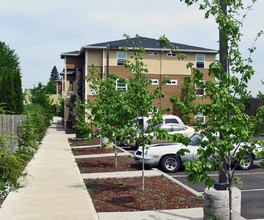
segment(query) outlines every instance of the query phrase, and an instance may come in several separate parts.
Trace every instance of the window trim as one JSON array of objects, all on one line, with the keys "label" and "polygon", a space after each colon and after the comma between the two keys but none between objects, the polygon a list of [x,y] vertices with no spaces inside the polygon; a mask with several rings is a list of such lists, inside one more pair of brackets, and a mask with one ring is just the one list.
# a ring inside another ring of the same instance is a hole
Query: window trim
[{"label": "window trim", "polygon": [[[151,85],[159,85],[159,79],[150,79],[151,83]],[[156,82],[155,83],[155,81],[156,81]]]},{"label": "window trim", "polygon": [[157,56],[158,54],[158,52],[154,51],[149,51],[148,54],[150,56]]},{"label": "window trim", "polygon": [[171,57],[177,57],[177,54],[174,52],[170,52],[166,54],[168,55],[166,56]]},{"label": "window trim", "polygon": [[170,81],[166,83],[166,85],[175,86],[179,85],[178,84],[178,80],[170,80]]},{"label": "window trim", "polygon": [[[125,51],[117,51],[117,66],[123,66],[127,58],[127,52]],[[119,53],[121,53],[125,54],[125,58],[121,58],[119,57]]]},{"label": "window trim", "polygon": [[[116,81],[116,90],[121,90],[119,91],[127,92],[128,88],[127,83],[123,82],[119,82],[121,81],[118,79]],[[125,85],[122,86],[118,85],[118,83],[121,83]]]},{"label": "window trim", "polygon": [[[204,88],[198,87],[196,83],[195,85],[196,95],[199,97],[205,96],[206,94],[206,89]],[[203,92],[199,92],[198,94],[198,90],[200,91],[204,91]],[[201,81],[205,82],[205,80],[203,80]]]},{"label": "window trim", "polygon": [[201,119],[201,124],[205,124],[206,120],[206,116],[202,115],[204,114],[198,113],[199,114],[195,115],[195,120],[196,122],[197,118],[201,118],[202,120]]},{"label": "window trim", "polygon": [[[205,68],[205,54],[196,54],[196,68]],[[203,56],[203,61],[198,60],[199,55],[200,56]],[[202,66],[199,66],[200,65]]]}]

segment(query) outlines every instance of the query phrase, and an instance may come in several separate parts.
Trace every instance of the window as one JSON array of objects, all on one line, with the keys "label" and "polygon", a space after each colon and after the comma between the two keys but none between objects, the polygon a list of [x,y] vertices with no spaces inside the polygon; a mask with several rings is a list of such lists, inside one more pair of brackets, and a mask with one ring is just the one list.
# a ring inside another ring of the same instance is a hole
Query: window
[{"label": "window", "polygon": [[159,80],[157,79],[151,79],[150,82],[151,80],[151,85],[159,85]]},{"label": "window", "polygon": [[175,123],[179,124],[179,121],[175,118],[169,118],[165,119],[165,124],[171,123]]},{"label": "window", "polygon": [[205,115],[204,117],[202,113],[198,113],[195,117],[195,121],[196,121],[202,124],[205,124]]},{"label": "window", "polygon": [[172,132],[176,132],[183,131],[187,129],[187,127],[179,125],[171,125],[171,130]]},{"label": "window", "polygon": [[177,80],[171,80],[167,82],[166,85],[177,85]]},{"label": "window", "polygon": [[176,57],[177,56],[176,53],[175,53],[169,52],[171,53],[167,53],[167,56],[172,57]]},{"label": "window", "polygon": [[124,92],[127,92],[127,83],[125,82],[119,81],[121,80],[116,80],[116,90],[120,90]]},{"label": "window", "polygon": [[124,65],[125,61],[127,58],[127,52],[123,51],[117,51],[117,65]]},{"label": "window", "polygon": [[205,59],[205,55],[203,54],[197,54],[196,57],[196,67],[199,68],[204,68],[205,64],[204,66]]},{"label": "window", "polygon": [[91,88],[91,91],[92,95],[97,96],[99,93],[99,88]]},{"label": "window", "polygon": [[148,54],[148,55],[153,56],[157,55],[158,53],[153,51],[149,51]]},{"label": "window", "polygon": [[[197,85],[195,85],[196,93],[197,96],[204,96],[206,92],[205,93],[205,88],[202,88]],[[204,82],[203,80],[202,82]]]}]

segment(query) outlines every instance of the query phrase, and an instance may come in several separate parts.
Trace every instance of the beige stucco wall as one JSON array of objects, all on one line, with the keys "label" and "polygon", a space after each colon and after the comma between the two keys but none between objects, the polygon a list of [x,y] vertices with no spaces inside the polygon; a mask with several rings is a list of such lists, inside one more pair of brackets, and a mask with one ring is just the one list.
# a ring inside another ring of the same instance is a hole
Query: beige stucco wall
[{"label": "beige stucco wall", "polygon": [[[161,55],[159,51],[157,55],[148,55],[148,53],[146,53],[143,59],[145,64],[147,65],[147,68],[150,74],[180,74],[189,75],[191,74],[191,70],[186,68],[186,65],[191,61],[194,65],[195,68],[196,64],[196,54],[190,53],[185,53],[187,57],[186,60],[178,60],[177,56],[175,57],[171,57],[167,56],[167,52],[163,52]],[[110,50],[109,55],[109,65],[112,66],[117,66],[117,51],[115,50]],[[215,59],[215,54],[205,54],[205,68],[209,68],[209,64],[213,62]],[[106,66],[106,57],[104,62]],[[128,61],[130,58],[128,53],[128,55]]]},{"label": "beige stucco wall", "polygon": [[103,51],[101,50],[90,49],[89,51],[88,49],[88,64],[89,66],[93,65],[98,66],[102,66],[103,64]]}]

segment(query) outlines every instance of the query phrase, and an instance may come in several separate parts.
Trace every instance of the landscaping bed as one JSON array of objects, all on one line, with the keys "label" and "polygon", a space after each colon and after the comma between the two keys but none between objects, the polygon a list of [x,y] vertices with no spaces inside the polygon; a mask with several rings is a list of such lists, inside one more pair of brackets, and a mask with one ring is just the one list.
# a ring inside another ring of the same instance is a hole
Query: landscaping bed
[{"label": "landscaping bed", "polygon": [[69,141],[70,146],[79,146],[94,145],[99,145],[100,143],[100,139],[98,138],[99,139],[89,140],[81,140],[72,138],[68,138],[68,143]]},{"label": "landscaping bed", "polygon": [[[81,148],[75,149],[77,148],[72,149],[72,151],[75,156],[80,155],[99,154],[112,153],[115,153],[115,149],[111,147],[112,148],[102,148],[102,149],[99,147],[84,147],[86,148]],[[117,153],[124,152],[121,149],[117,148],[116,149]]]},{"label": "landscaping bed", "polygon": [[141,183],[142,179],[140,177],[128,178],[117,178],[95,179],[89,179],[84,181],[93,201],[93,203],[97,212],[116,212],[137,211],[156,210],[173,209],[186,208],[201,207],[203,202],[200,196],[196,196],[167,178],[162,176],[158,176],[154,177],[145,177],[145,190],[141,191]]},{"label": "landscaping bed", "polygon": [[136,163],[132,157],[128,155],[126,156],[118,156],[117,159],[117,167],[115,167],[115,156],[99,157],[86,158],[76,159],[76,161],[81,173],[89,173],[106,172],[127,171],[134,171],[141,170],[141,168],[140,164]]},{"label": "landscaping bed", "polygon": [[[109,178],[87,179],[84,180],[91,197],[94,205],[97,212],[117,212],[134,211],[155,210],[174,209],[185,208],[202,207],[203,203],[202,198],[193,194],[178,184],[163,176],[157,176],[153,177],[145,177],[144,181],[146,190],[142,191],[142,177],[120,178]],[[96,157],[77,159],[76,160],[81,173],[96,173],[105,172],[128,171],[141,171],[141,165],[135,162],[133,157],[128,155],[126,156],[117,156],[117,167],[115,167],[115,156],[101,157]],[[91,147],[95,149],[88,154],[94,154],[98,153],[95,151],[103,151],[107,149],[100,149]],[[81,152],[87,154],[86,150]]]}]

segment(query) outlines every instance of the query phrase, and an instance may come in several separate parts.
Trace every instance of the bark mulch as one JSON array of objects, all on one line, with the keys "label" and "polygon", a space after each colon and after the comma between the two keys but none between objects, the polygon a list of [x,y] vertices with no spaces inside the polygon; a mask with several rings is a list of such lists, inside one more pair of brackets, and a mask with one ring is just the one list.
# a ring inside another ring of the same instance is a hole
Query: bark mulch
[{"label": "bark mulch", "polygon": [[[144,177],[145,188],[142,192],[142,177],[122,178],[89,179],[85,180],[86,187],[90,194],[94,205],[97,212],[117,212],[134,211],[155,210],[176,209],[183,208],[202,207],[203,203],[202,198],[196,196],[174,182],[163,176],[157,176],[153,177]],[[137,171],[141,170],[141,165],[135,162],[133,157],[129,156],[117,156],[117,167],[115,167],[115,156],[109,156],[107,157],[97,157],[77,159],[76,160],[81,173],[94,173],[105,172],[128,171]],[[101,149],[95,148],[88,153],[88,151],[78,151],[79,155],[84,154],[99,154],[102,152],[106,153],[106,149]],[[109,151],[113,152],[113,149],[108,150]]]},{"label": "bark mulch", "polygon": [[130,156],[117,156],[117,167],[115,167],[115,163],[116,159],[115,156],[110,156],[106,157],[98,157],[86,158],[76,159],[76,161],[81,173],[89,173],[106,172],[127,171],[134,171],[141,170],[141,168],[140,164],[136,163],[132,157]]},{"label": "bark mulch", "polygon": [[99,139],[89,140],[80,140],[69,138],[68,141],[71,147],[72,146],[79,146],[94,145],[99,145],[100,143],[100,139],[98,138]]},{"label": "bark mulch", "polygon": [[[102,149],[99,147],[86,147],[88,148],[84,148],[72,149],[73,154],[76,155],[82,155],[97,154],[114,153],[115,153],[115,149],[111,147],[112,148],[102,148]],[[118,148],[116,148],[116,151],[117,153],[124,152]]]},{"label": "bark mulch", "polygon": [[141,185],[142,180],[140,177],[132,178],[117,178],[95,179],[89,179],[84,181],[90,194],[97,212],[116,212],[137,211],[156,210],[173,209],[186,208],[201,207],[203,202],[202,202],[201,198],[194,195],[182,187],[176,184],[167,178],[162,176],[156,177],[145,177],[145,189],[143,192]]}]

